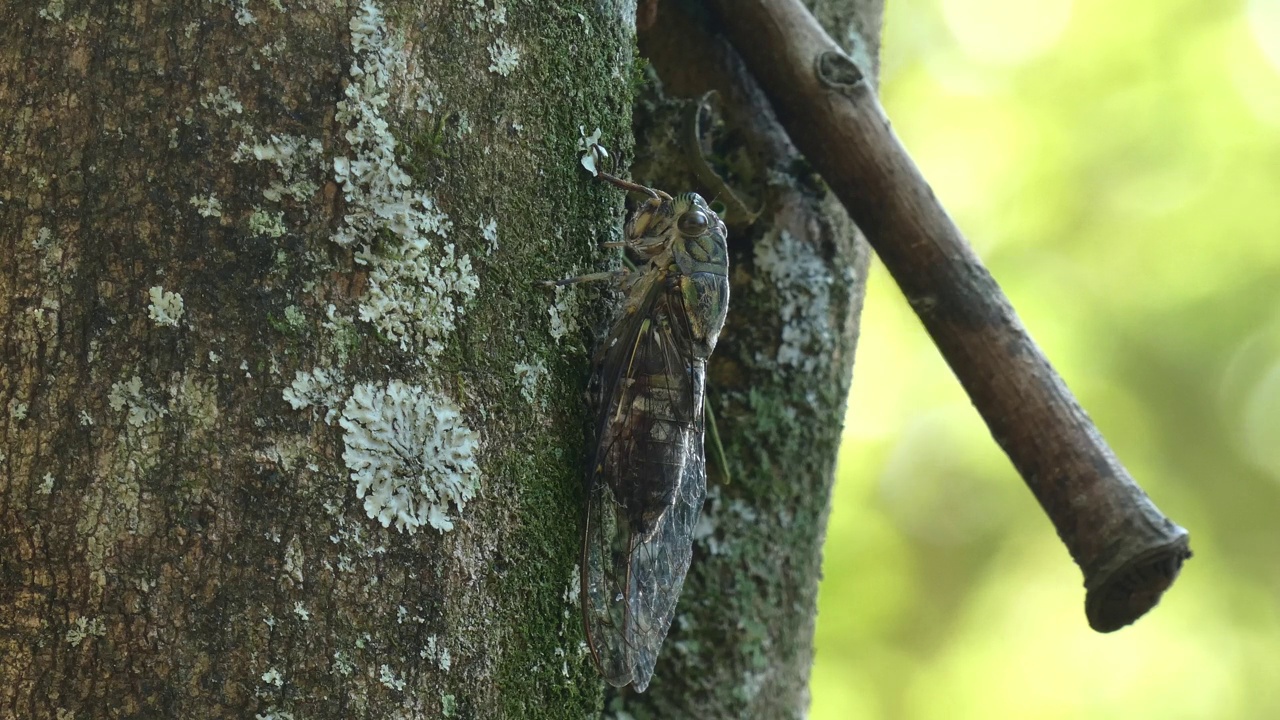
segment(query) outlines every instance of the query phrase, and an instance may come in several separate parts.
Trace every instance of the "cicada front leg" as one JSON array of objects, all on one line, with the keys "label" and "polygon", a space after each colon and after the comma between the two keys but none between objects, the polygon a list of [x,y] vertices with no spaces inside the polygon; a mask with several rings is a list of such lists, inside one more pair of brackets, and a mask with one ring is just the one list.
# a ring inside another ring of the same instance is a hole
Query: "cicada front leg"
[{"label": "cicada front leg", "polygon": [[608,271],[593,273],[557,280],[546,280],[540,282],[544,287],[560,287],[577,284],[585,283],[610,281],[621,283],[631,271],[626,269],[620,269],[613,271]]}]

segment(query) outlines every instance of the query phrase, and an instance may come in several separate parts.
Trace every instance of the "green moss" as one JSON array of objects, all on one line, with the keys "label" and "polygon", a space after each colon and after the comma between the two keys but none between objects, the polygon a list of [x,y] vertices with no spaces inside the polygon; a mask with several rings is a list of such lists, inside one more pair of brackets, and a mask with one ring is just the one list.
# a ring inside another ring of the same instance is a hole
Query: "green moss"
[{"label": "green moss", "polygon": [[440,162],[452,159],[445,147],[450,114],[445,110],[439,108],[433,117],[425,126],[419,129],[410,128],[405,137],[396,136],[402,145],[405,154],[404,161],[405,170],[415,179],[422,180],[437,172]]},{"label": "green moss", "polygon": [[[359,344],[372,328],[359,321],[349,332],[331,332],[330,344],[349,348],[342,360],[427,376],[454,398],[465,399],[464,411],[485,427],[484,498],[503,498],[501,507],[483,503],[467,506],[477,527],[503,527],[501,556],[493,558],[500,602],[488,624],[518,634],[523,642],[508,645],[492,682],[503,691],[507,717],[554,710],[554,717],[581,718],[600,706],[600,685],[588,659],[579,654],[581,633],[578,609],[565,599],[578,557],[581,471],[586,447],[584,390],[588,348],[595,341],[588,331],[557,342],[550,337],[548,308],[554,298],[538,281],[608,262],[597,247],[618,222],[619,194],[596,186],[576,164],[578,126],[602,127],[611,149],[622,158],[630,154],[630,90],[617,82],[618,49],[634,42],[602,19],[592,3],[541,13],[509,13],[506,24],[462,34],[436,46],[416,48],[422,68],[448,106],[425,116],[422,126],[399,128],[397,158],[416,184],[424,186],[453,223],[446,241],[470,255],[481,285],[439,355],[426,364],[389,343]],[[543,413],[532,417],[513,368],[536,358],[546,364]],[[499,35],[521,52],[521,60],[508,78],[486,72],[480,79],[469,70],[490,63],[486,50]],[[440,8],[442,26],[465,25],[470,7]],[[497,221],[502,244],[495,253],[481,230],[490,217]],[[468,701],[449,694],[454,714],[466,714]],[[592,300],[588,314],[603,315],[603,303]],[[471,131],[460,132],[464,116]]]}]

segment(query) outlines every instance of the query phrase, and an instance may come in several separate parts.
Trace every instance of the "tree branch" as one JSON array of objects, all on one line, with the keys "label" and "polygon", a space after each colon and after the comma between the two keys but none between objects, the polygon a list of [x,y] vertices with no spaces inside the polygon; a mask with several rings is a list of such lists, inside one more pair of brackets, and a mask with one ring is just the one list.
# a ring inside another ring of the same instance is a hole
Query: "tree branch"
[{"label": "tree branch", "polygon": [[797,0],[714,0],[729,38],[765,90],[792,140],[834,190],[889,270],[995,437],[1044,509],[1085,577],[1086,615],[1092,629],[1108,633],[1131,623],[1154,606],[1190,556],[1187,532],[1163,515],[1128,474],[1060,377],[1025,330],[1005,295],[951,220],[893,131],[870,83]]}]

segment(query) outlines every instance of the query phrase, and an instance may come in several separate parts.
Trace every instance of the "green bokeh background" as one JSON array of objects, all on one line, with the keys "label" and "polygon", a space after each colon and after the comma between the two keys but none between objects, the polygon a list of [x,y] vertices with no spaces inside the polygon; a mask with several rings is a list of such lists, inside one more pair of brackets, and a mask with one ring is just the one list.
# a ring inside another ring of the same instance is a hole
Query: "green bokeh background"
[{"label": "green bokeh background", "polygon": [[887,274],[877,266],[871,279],[825,551],[811,717],[815,719],[1280,719],[1280,0],[888,0],[882,93],[895,127],[937,193],[1004,287],[1029,328],[1135,477],[1167,514],[1190,531],[1194,556],[1160,606],[1133,626],[1108,636],[1091,632],[1084,619],[1082,578],[1033,499],[997,447]]}]

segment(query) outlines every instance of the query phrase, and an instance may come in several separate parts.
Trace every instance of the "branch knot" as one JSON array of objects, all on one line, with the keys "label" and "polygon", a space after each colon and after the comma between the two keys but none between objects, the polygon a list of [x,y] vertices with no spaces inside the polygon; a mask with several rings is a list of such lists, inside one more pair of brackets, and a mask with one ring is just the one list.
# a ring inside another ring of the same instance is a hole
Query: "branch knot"
[{"label": "branch knot", "polygon": [[859,88],[865,87],[865,76],[854,61],[843,53],[831,49],[818,55],[815,61],[815,72],[820,82],[826,87],[850,98]]}]

